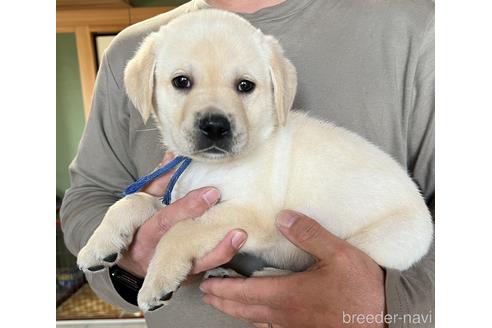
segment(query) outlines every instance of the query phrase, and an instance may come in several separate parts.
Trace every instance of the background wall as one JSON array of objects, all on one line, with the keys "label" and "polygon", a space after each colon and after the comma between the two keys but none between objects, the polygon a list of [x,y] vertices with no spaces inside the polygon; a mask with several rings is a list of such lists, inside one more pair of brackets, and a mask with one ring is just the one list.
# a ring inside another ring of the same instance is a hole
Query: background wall
[{"label": "background wall", "polygon": [[[56,139],[56,176],[57,180],[56,185],[56,191],[58,196],[62,196],[64,192],[70,185],[68,171],[68,166],[76,154],[78,146],[85,124],[83,110],[82,96],[75,40],[74,33],[57,33],[56,44],[56,52],[57,58],[56,60],[57,70],[56,74],[57,82],[56,90],[57,94],[56,115],[57,113],[56,131],[57,135]],[[131,4],[136,7],[167,6],[178,6],[189,1],[185,0],[131,0]]]},{"label": "background wall", "polygon": [[57,69],[56,76],[56,152],[56,191],[58,196],[62,196],[64,192],[69,186],[68,165],[75,156],[80,138],[82,134],[85,122],[84,120],[82,96],[76,46],[74,33],[57,33],[56,40],[56,65]]}]

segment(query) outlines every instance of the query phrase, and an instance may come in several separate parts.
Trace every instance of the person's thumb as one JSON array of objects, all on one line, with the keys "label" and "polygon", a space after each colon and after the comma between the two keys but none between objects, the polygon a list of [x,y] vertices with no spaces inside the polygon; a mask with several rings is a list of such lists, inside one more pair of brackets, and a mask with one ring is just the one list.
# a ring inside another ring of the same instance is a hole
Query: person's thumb
[{"label": "person's thumb", "polygon": [[283,210],[277,217],[277,224],[278,228],[283,235],[294,244],[300,248],[314,256],[320,260],[328,257],[335,251],[342,241],[324,228],[315,220],[295,211],[287,210]]}]

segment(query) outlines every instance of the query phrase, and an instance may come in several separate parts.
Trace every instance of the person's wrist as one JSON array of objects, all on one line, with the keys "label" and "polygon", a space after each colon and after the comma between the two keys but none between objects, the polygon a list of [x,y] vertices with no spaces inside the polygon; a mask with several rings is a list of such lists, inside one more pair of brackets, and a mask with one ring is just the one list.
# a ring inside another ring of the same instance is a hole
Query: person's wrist
[{"label": "person's wrist", "polygon": [[123,269],[116,264],[109,268],[109,273],[110,279],[115,290],[119,295],[122,298],[127,302],[136,306],[138,306],[137,298],[139,291],[143,285],[144,279],[136,276]]},{"label": "person's wrist", "polygon": [[131,260],[127,257],[123,255],[119,262],[116,264],[122,269],[143,280],[146,275],[146,270],[137,262]]},{"label": "person's wrist", "polygon": [[[386,272],[385,268],[376,264],[379,270],[380,274],[379,284],[380,288],[379,289],[379,293],[381,301],[380,305],[380,309],[377,314],[382,313],[382,316],[384,319],[387,313],[386,300],[386,290],[385,286],[386,276]],[[388,328],[388,324],[383,320],[379,326],[379,327],[384,328]]]}]

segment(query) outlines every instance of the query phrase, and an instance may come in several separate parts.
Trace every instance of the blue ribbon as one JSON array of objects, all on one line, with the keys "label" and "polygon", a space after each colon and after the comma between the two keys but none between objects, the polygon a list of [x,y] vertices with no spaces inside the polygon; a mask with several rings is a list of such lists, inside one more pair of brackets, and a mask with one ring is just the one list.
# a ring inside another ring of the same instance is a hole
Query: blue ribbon
[{"label": "blue ribbon", "polygon": [[145,176],[138,179],[138,180],[131,184],[124,190],[123,195],[127,196],[134,193],[139,191],[146,185],[162,175],[167,173],[180,164],[181,164],[171,178],[166,189],[166,191],[161,201],[168,206],[171,202],[171,195],[174,187],[177,181],[181,175],[189,165],[192,159],[184,156],[178,156],[162,167]]}]

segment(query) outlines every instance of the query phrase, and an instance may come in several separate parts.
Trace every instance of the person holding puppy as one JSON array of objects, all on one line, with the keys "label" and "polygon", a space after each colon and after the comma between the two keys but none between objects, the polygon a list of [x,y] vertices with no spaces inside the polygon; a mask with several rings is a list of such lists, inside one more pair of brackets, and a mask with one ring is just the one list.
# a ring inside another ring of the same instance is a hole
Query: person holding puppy
[{"label": "person holding puppy", "polygon": [[[106,53],[98,75],[92,112],[76,158],[71,166],[72,185],[66,194],[61,215],[67,246],[75,254],[83,247],[111,204],[115,202],[124,187],[149,171],[160,161],[158,132],[150,120],[146,126],[127,98],[122,84],[123,69],[144,37],[179,14],[211,6],[239,13],[265,33],[277,36],[298,71],[299,85],[295,107],[347,128],[367,138],[389,153],[410,171],[431,208],[434,200],[433,136],[433,2],[372,2],[303,0],[299,1],[211,1],[191,1],[170,12],[131,27],[119,34]],[[306,215],[286,210],[278,215],[278,229],[287,239],[319,260],[308,271],[281,277],[235,279],[213,278],[201,283],[190,277],[190,285],[180,289],[168,307],[145,314],[148,326],[199,327],[247,327],[253,324],[259,327],[317,327],[360,326],[389,327],[412,326],[405,315],[420,315],[419,326],[431,326],[433,306],[433,250],[419,263],[405,272],[383,269],[364,253],[331,234]],[[172,225],[180,220],[198,217],[220,200],[220,191],[208,186],[194,191],[158,212],[137,231],[131,246],[117,265],[136,276],[143,277],[158,240]],[[198,273],[230,261],[248,237],[244,231],[236,230],[228,233],[216,249],[196,263],[192,273]],[[137,311],[130,296],[112,282],[107,269],[86,275],[91,287],[103,298],[130,311]],[[165,176],[148,186],[146,192],[155,196],[161,196],[169,178]],[[242,260],[249,265],[262,265],[251,261]]]}]

